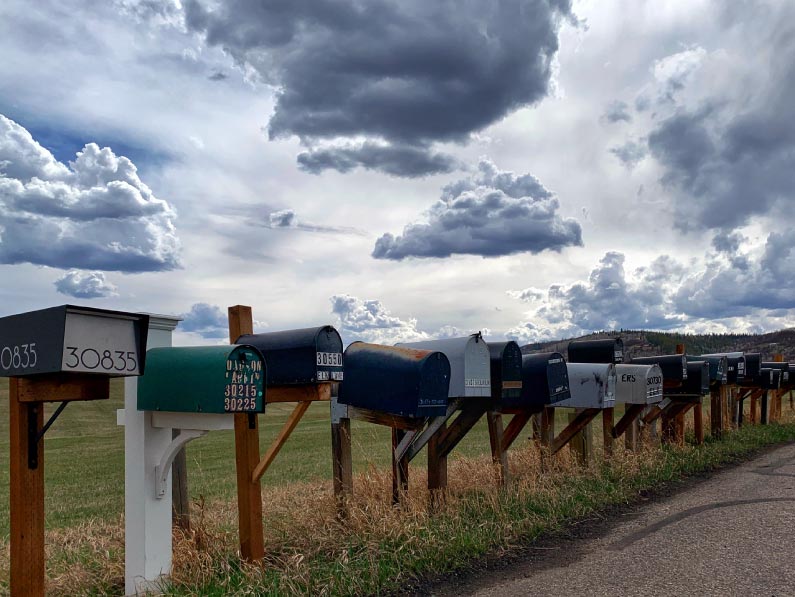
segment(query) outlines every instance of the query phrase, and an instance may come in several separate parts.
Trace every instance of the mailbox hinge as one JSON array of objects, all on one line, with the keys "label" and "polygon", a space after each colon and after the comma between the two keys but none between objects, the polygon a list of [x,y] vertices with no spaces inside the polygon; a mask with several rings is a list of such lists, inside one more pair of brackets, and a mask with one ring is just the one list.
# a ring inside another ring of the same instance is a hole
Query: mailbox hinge
[{"label": "mailbox hinge", "polygon": [[38,468],[38,444],[43,438],[45,434],[65,408],[69,402],[63,401],[49,419],[39,431],[37,423],[38,417],[38,409],[43,407],[43,403],[33,402],[28,404],[28,467],[33,470]]}]

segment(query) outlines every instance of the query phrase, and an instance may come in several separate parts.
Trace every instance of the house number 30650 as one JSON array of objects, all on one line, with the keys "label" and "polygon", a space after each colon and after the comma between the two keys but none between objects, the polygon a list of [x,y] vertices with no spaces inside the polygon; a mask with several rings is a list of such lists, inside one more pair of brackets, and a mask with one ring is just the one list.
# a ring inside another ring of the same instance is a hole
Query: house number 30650
[{"label": "house number 30650", "polygon": [[30,343],[17,346],[4,346],[0,352],[0,366],[5,370],[35,367],[38,359],[35,348],[37,343]]}]

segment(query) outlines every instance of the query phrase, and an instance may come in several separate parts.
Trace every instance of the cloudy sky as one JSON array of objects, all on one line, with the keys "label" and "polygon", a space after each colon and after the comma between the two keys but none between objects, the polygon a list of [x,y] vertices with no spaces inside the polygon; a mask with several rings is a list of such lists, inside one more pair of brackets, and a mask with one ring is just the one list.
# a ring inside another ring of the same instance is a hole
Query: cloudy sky
[{"label": "cloudy sky", "polygon": [[261,331],[333,323],[350,339],[393,342],[483,331],[489,337],[536,341],[607,328],[762,331],[794,325],[795,309],[795,5],[789,0],[679,1],[455,0],[118,0],[100,3],[4,0],[0,10],[0,316],[66,302],[184,316],[179,342],[218,342],[226,335],[226,306],[250,303]]}]

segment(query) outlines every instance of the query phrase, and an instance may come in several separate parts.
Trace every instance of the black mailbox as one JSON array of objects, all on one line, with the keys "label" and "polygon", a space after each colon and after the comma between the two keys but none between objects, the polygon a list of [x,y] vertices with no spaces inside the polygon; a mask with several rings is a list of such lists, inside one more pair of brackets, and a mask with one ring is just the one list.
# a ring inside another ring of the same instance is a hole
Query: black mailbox
[{"label": "black mailbox", "polygon": [[745,377],[746,364],[745,355],[741,352],[729,352],[727,353],[719,353],[705,354],[700,357],[706,360],[713,357],[726,357],[726,383],[731,384],[737,384],[743,381]]},{"label": "black mailbox", "polygon": [[589,340],[576,340],[569,343],[568,348],[568,363],[601,363],[606,364],[610,363],[617,364],[623,363],[624,357],[624,350],[622,338],[618,337],[616,338]]},{"label": "black mailbox", "polygon": [[556,352],[525,355],[522,358],[522,390],[519,398],[502,398],[502,411],[507,412],[516,412],[539,411],[544,407],[571,397],[569,383],[567,366],[562,354]]},{"label": "black mailbox", "polygon": [[345,350],[345,378],[340,386],[338,402],[352,406],[407,417],[432,417],[446,415],[450,377],[450,364],[443,352],[354,342]]},{"label": "black mailbox", "polygon": [[675,355],[665,355],[649,357],[638,357],[632,358],[631,362],[635,364],[659,365],[663,372],[664,384],[665,389],[681,387],[688,376],[687,356],[681,354]]},{"label": "black mailbox", "polygon": [[502,399],[516,400],[521,398],[522,382],[522,354],[519,345],[513,341],[505,342],[489,342],[488,346],[490,355],[491,385],[492,398],[499,403]]},{"label": "black mailbox", "polygon": [[680,387],[671,389],[666,391],[666,395],[677,396],[701,396],[709,394],[710,378],[710,369],[709,364],[705,361],[700,361],[696,360],[687,362],[687,378]]},{"label": "black mailbox", "polygon": [[760,353],[745,353],[745,375],[742,384],[743,386],[758,387],[762,383],[761,370],[761,357]]},{"label": "black mailbox", "polygon": [[144,373],[149,316],[145,315],[70,305],[65,305],[0,318],[0,377],[19,377],[63,372],[100,375],[106,377],[138,376]]},{"label": "black mailbox", "polygon": [[781,382],[781,374],[783,372],[779,369],[771,369],[773,368],[762,367],[760,370],[760,379],[759,388],[765,390],[776,390],[780,388]]},{"label": "black mailbox", "polygon": [[235,343],[255,346],[263,355],[267,363],[267,386],[301,385],[343,380],[343,345],[340,335],[334,327],[330,326],[317,327],[258,334],[249,334],[240,336]]},{"label": "black mailbox", "polygon": [[789,380],[790,365],[786,362],[762,362],[762,368],[776,369],[781,371],[781,382],[784,386]]},{"label": "black mailbox", "polygon": [[688,362],[697,361],[704,361],[708,363],[709,367],[709,376],[711,384],[716,385],[724,384],[728,382],[728,360],[726,356],[687,356]]}]

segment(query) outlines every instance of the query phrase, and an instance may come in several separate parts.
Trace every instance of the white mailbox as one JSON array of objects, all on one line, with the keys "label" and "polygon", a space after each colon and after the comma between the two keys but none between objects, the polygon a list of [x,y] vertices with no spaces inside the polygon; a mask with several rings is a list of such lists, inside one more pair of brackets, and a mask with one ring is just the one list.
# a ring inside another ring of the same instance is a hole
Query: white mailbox
[{"label": "white mailbox", "polygon": [[616,368],[616,388],[615,399],[618,403],[647,405],[659,403],[663,398],[663,378],[662,369],[657,365],[646,365],[618,364]]},{"label": "white mailbox", "polygon": [[571,397],[565,400],[555,403],[553,407],[594,408],[610,408],[614,406],[615,400],[616,378],[616,366],[612,364],[580,363],[567,363],[567,367]]},{"label": "white mailbox", "polygon": [[449,398],[491,397],[490,351],[480,332],[466,337],[398,344],[398,346],[442,352],[448,358],[451,368],[449,390]]}]

